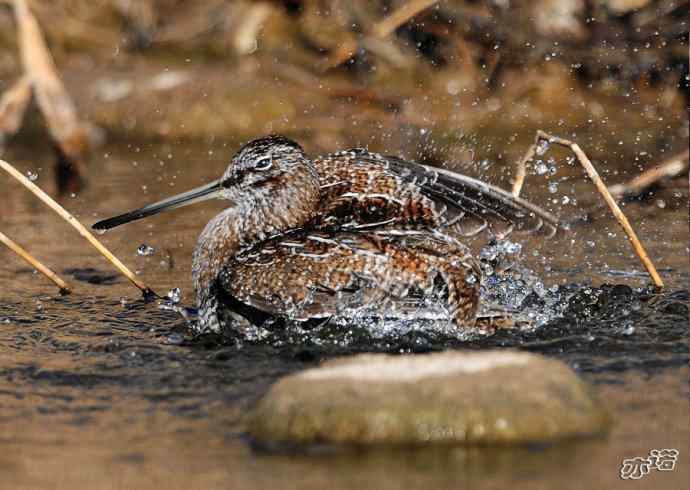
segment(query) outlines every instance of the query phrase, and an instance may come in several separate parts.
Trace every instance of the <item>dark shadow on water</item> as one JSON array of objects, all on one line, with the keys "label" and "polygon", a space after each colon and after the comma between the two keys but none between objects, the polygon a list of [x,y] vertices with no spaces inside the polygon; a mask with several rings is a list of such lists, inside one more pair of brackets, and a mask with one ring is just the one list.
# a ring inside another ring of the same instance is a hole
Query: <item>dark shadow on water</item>
[{"label": "dark shadow on water", "polygon": [[[564,286],[548,293],[569,298],[561,316],[538,328],[526,330],[514,329],[503,329],[491,336],[465,340],[432,330],[425,331],[423,326],[400,335],[388,336],[373,335],[365,328],[350,328],[344,332],[337,326],[322,328],[318,332],[286,329],[275,330],[260,341],[237,340],[228,336],[204,335],[187,339],[184,345],[193,350],[217,350],[217,360],[229,359],[234,346],[241,343],[242,348],[270,346],[272,355],[279,353],[280,357],[307,363],[312,363],[331,357],[366,352],[379,352],[397,354],[434,352],[449,349],[517,348],[558,358],[567,362],[578,371],[602,373],[636,369],[651,373],[663,368],[682,366],[688,364],[688,290],[658,293],[651,288],[635,289],[625,285],[605,285],[598,288],[590,287]],[[538,309],[546,301],[533,294],[525,298],[523,305]]]},{"label": "dark shadow on water", "polygon": [[63,273],[69,275],[76,280],[90,284],[103,285],[113,284],[119,282],[121,278],[118,274],[106,273],[93,268],[68,268],[62,271]]}]

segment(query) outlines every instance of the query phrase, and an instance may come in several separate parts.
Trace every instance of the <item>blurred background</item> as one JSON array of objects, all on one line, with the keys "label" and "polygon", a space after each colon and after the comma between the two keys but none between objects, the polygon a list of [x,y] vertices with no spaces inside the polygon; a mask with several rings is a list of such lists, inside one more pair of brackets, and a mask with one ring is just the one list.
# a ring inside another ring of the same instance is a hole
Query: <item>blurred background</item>
[{"label": "blurred background", "polygon": [[[239,1],[205,0],[33,0],[26,3],[35,15],[81,119],[89,122],[91,146],[106,141],[200,141],[211,149],[220,142],[236,142],[271,132],[287,133],[315,153],[351,146],[364,146],[433,164],[476,165],[513,166],[539,127],[577,140],[601,166],[611,165],[630,176],[688,145],[688,1],[654,0],[468,0],[458,1],[400,0],[355,1],[329,0]],[[0,11],[0,79],[5,90],[23,73],[12,2],[6,0]],[[42,127],[41,119],[29,117],[18,138],[33,141]]]},{"label": "blurred background", "polygon": [[[0,252],[0,469],[6,488],[363,488],[555,488],[628,488],[617,474],[623,457],[646,456],[651,448],[681,448],[677,471],[649,474],[641,484],[653,488],[681,488],[689,479],[683,452],[689,438],[687,313],[688,297],[688,0],[301,0],[270,1],[174,0],[0,0],[0,150],[3,156],[87,225],[218,178],[241,143],[270,132],[287,134],[313,154],[357,146],[459,171],[510,190],[518,163],[540,129],[578,142],[610,185],[624,184],[653,169],[666,169],[642,186],[618,187],[617,196],[667,285],[661,294],[649,288],[650,280],[617,224],[568,150],[540,147],[528,167],[523,195],[572,223],[571,230],[550,241],[537,237],[521,240],[516,261],[533,271],[511,291],[517,304],[555,321],[531,333],[502,333],[477,344],[419,334],[379,342],[307,344],[225,346],[194,338],[177,313],[148,302],[74,231],[4,173],[0,174],[0,229],[61,275],[75,291],[67,297],[4,248]],[[610,437],[552,446],[494,450],[374,451],[351,454],[307,453],[262,454],[246,443],[244,416],[277,378],[342,352],[377,349],[393,353],[486,346],[513,346],[564,360],[595,387],[616,419]],[[177,286],[182,306],[195,305],[190,275],[192,250],[202,228],[226,203],[211,202],[128,224],[99,238],[161,296]],[[500,291],[487,279],[487,292]]]}]

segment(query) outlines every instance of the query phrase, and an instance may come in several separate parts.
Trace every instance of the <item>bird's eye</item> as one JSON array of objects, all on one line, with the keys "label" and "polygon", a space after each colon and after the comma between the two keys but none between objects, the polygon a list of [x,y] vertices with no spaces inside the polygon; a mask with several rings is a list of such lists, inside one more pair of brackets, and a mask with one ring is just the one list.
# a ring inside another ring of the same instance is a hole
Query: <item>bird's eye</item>
[{"label": "bird's eye", "polygon": [[271,168],[273,163],[273,160],[271,155],[267,155],[258,159],[255,164],[254,169],[258,171],[265,171]]}]

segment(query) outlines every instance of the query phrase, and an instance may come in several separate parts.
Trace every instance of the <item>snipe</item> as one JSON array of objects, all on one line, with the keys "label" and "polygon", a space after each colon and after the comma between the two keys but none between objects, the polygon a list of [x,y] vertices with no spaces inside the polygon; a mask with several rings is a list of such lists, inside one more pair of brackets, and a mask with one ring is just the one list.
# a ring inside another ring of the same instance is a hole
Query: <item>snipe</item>
[{"label": "snipe", "polygon": [[365,306],[381,312],[394,311],[397,306],[431,301],[445,306],[450,320],[460,329],[475,329],[481,271],[462,239],[481,234],[500,239],[513,232],[554,234],[558,225],[556,218],[541,209],[498,188],[463,175],[357,149],[350,150],[310,159],[295,141],[274,135],[250,141],[236,153],[221,178],[201,187],[93,225],[97,229],[107,229],[163,211],[214,198],[229,200],[229,206],[206,225],[198,240],[193,257],[193,279],[199,310],[199,330],[218,331],[248,322],[260,324],[272,316],[300,322],[331,317]]}]

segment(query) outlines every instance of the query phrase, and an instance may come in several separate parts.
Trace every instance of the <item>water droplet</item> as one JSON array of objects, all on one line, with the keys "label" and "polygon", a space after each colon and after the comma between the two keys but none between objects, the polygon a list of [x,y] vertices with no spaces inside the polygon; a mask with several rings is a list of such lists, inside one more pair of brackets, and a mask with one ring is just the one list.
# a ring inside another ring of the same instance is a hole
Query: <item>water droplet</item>
[{"label": "water droplet", "polygon": [[174,333],[168,336],[167,335],[166,342],[168,344],[175,345],[179,345],[183,343],[184,341],[184,336],[178,333]]},{"label": "water droplet", "polygon": [[657,199],[656,203],[657,207],[661,208],[662,209],[666,207],[666,202],[662,199]]},{"label": "water droplet", "polygon": [[480,252],[480,258],[487,260],[491,260],[495,259],[498,253],[497,247],[493,246],[487,246],[483,248],[482,248]]},{"label": "water droplet", "polygon": [[178,304],[181,300],[182,294],[180,288],[175,288],[171,289],[167,294],[166,297],[174,304]]},{"label": "water droplet", "polygon": [[508,241],[507,241],[503,243],[503,249],[506,254],[516,254],[520,253],[522,246],[521,244]]},{"label": "water droplet", "polygon": [[554,182],[552,182],[548,184],[548,188],[549,192],[553,194],[557,192],[558,192],[558,184]]},{"label": "water droplet", "polygon": [[35,182],[38,178],[38,174],[30,170],[29,169],[26,173],[27,178],[32,182]]},{"label": "water droplet", "polygon": [[550,145],[550,144],[547,140],[541,139],[537,145],[536,150],[536,154],[540,156],[544,155],[548,150]]},{"label": "water droplet", "polygon": [[155,250],[154,248],[146,244],[141,244],[138,248],[136,253],[140,256],[149,256],[154,254]]},{"label": "water droplet", "polygon": [[542,161],[540,160],[536,162],[534,169],[536,174],[539,175],[543,175],[547,173],[548,172],[548,168],[546,164]]}]

